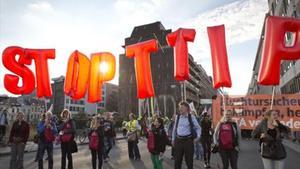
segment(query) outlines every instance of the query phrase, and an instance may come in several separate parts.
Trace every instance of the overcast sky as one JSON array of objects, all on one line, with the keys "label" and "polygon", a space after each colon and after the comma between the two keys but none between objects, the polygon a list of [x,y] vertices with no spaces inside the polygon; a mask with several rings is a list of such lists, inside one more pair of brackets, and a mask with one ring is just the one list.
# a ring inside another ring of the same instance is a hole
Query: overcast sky
[{"label": "overcast sky", "polygon": [[[124,53],[124,49],[121,47],[124,43],[124,38],[129,37],[134,27],[140,25],[161,21],[165,28],[175,30],[180,27],[193,28],[197,31],[196,37],[194,43],[189,43],[189,53],[191,53],[197,62],[201,64],[209,75],[212,75],[212,70],[209,43],[206,30],[206,26],[212,26],[221,24],[225,24],[227,46],[229,63],[233,85],[231,89],[225,89],[231,94],[245,94],[252,75],[252,69],[265,14],[268,10],[267,0],[152,0],[111,0],[107,1],[93,0],[0,0],[0,47],[1,59],[3,50],[9,46],[17,45],[26,48],[56,48],[56,60],[49,60],[50,78],[57,77],[65,74],[67,61],[70,54],[76,49],[80,51],[88,56],[92,53],[104,51],[108,51],[114,54],[118,60],[119,54]],[[4,74],[9,72],[3,66],[1,61],[0,66],[0,94],[8,94],[3,85]],[[118,72],[112,83],[118,83]]]}]

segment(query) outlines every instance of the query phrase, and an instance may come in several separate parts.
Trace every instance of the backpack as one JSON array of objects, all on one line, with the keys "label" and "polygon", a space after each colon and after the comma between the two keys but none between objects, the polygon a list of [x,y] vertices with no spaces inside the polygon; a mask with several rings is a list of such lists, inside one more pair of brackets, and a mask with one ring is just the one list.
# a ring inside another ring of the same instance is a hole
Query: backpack
[{"label": "backpack", "polygon": [[73,134],[69,133],[65,133],[65,131],[72,128],[72,124],[69,120],[69,122],[65,123],[63,127],[64,134],[61,136],[61,142],[63,142],[63,143],[72,141],[73,137]]},{"label": "backpack", "polygon": [[147,144],[148,151],[151,153],[152,152],[154,152],[155,146],[155,137],[153,132],[149,129],[147,131],[148,135]]},{"label": "backpack", "polygon": [[50,128],[46,128],[44,132],[45,141],[48,142],[46,143],[52,142],[56,139],[55,138],[54,134],[53,134],[51,129]]},{"label": "backpack", "polygon": [[230,150],[234,148],[237,144],[237,140],[234,131],[234,127],[236,131],[237,129],[236,123],[222,123],[220,124],[219,139],[219,144],[220,148],[226,150]]},{"label": "backpack", "polygon": [[[189,112],[188,117],[188,118],[190,126],[191,134],[193,139],[196,139],[197,138],[197,134],[194,128],[194,123],[193,123],[191,114]],[[180,117],[180,114],[177,115],[176,130],[176,134],[177,132],[177,130]]]},{"label": "backpack", "polygon": [[98,131],[92,131],[92,132],[89,138],[89,148],[92,150],[99,150],[100,146],[99,141],[99,136],[97,132]]}]

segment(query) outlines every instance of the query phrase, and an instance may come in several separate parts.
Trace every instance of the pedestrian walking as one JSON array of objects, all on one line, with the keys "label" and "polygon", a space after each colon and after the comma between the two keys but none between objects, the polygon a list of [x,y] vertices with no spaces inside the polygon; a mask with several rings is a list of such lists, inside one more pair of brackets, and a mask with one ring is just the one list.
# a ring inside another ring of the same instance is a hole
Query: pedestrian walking
[{"label": "pedestrian walking", "polygon": [[219,153],[221,157],[223,165],[223,169],[229,169],[229,163],[232,169],[237,169],[238,167],[238,155],[241,136],[240,131],[240,129],[237,124],[232,118],[232,111],[226,110],[228,111],[225,111],[223,116],[216,126],[215,131],[213,136],[214,142],[219,148]]},{"label": "pedestrian walking", "polygon": [[193,169],[193,161],[194,149],[194,145],[200,138],[201,133],[201,129],[198,122],[197,121],[195,116],[190,114],[190,108],[188,103],[184,101],[183,101],[179,103],[179,113],[176,117],[175,127],[174,127],[172,135],[172,145],[174,146],[175,164],[175,169],[181,169],[183,157],[185,157],[186,164],[188,169]]},{"label": "pedestrian walking", "polygon": [[111,115],[108,111],[107,113],[104,121],[104,127],[103,125],[104,133],[104,163],[105,161],[106,163],[109,158],[109,153],[112,148],[114,139],[114,129],[112,120]]},{"label": "pedestrian walking", "polygon": [[164,128],[164,120],[161,118],[156,118],[154,121],[154,122],[150,129],[147,130],[146,135],[148,139],[147,144],[148,149],[151,154],[151,158],[153,166],[153,169],[163,169],[163,165],[162,165],[164,154],[166,147],[166,145],[171,145]]},{"label": "pedestrian walking", "polygon": [[278,114],[275,110],[270,110],[266,112],[265,111],[264,118],[252,133],[252,137],[259,137],[260,139],[260,151],[263,163],[265,169],[284,169],[285,164],[285,160],[287,156],[286,151],[282,143],[282,138],[283,134],[287,134],[291,132],[290,128],[282,124],[277,118],[278,118]]},{"label": "pedestrian walking", "polygon": [[128,154],[130,159],[140,160],[140,158],[141,158],[139,149],[138,144],[139,140],[138,135],[138,131],[140,128],[140,127],[137,120],[136,121],[135,117],[133,113],[130,113],[129,116],[129,121],[127,125],[127,132],[128,150]]},{"label": "pedestrian walking", "polygon": [[[172,135],[174,127],[176,116],[174,113],[173,115],[170,122],[168,126],[168,132],[167,132],[169,140],[172,140]],[[171,152],[171,159],[174,159],[174,148],[172,145]]]},{"label": "pedestrian walking", "polygon": [[91,123],[90,130],[88,134],[89,140],[89,148],[91,152],[92,161],[91,159],[92,164],[92,168],[95,169],[97,168],[97,158],[98,160],[98,169],[100,169],[102,168],[103,160],[104,144],[104,137],[103,126],[101,126],[100,121],[100,117],[99,119],[96,115],[92,120]]},{"label": "pedestrian walking", "polygon": [[53,141],[55,141],[55,137],[57,133],[57,128],[55,123],[52,119],[52,112],[48,111],[45,116],[46,116],[45,119],[40,121],[37,127],[37,132],[39,136],[38,147],[38,167],[39,169],[43,169],[43,159],[45,151],[47,151],[48,159],[48,169],[53,169]]},{"label": "pedestrian walking", "polygon": [[206,168],[210,168],[210,159],[211,153],[212,135],[212,122],[210,118],[207,113],[206,111],[205,113],[204,111],[202,120],[200,121],[200,125],[202,130],[201,135],[201,142],[203,149],[204,163],[204,167]]},{"label": "pedestrian walking", "polygon": [[61,169],[66,169],[66,157],[68,160],[68,169],[73,169],[72,153],[77,151],[74,149],[77,149],[75,141],[74,142],[76,128],[75,123],[71,116],[71,112],[67,109],[64,109],[61,114],[62,121],[63,121],[60,128],[61,129],[59,133],[61,141]]},{"label": "pedestrian walking", "polygon": [[22,112],[18,112],[16,118],[15,122],[13,124],[12,128],[10,132],[9,140],[9,144],[11,144],[11,155],[10,168],[8,169],[24,169],[23,164],[24,151],[29,135],[30,130],[29,129],[29,125],[24,119],[24,113]]},{"label": "pedestrian walking", "polygon": [[0,143],[1,145],[4,141],[3,138],[5,138],[7,125],[8,125],[7,112],[7,110],[3,110],[0,114]]}]

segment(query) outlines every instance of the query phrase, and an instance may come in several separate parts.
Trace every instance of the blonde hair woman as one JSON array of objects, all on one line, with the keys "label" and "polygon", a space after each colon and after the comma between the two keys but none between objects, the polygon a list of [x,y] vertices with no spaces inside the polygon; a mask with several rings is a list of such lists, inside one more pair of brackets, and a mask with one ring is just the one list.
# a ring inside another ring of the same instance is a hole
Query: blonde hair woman
[{"label": "blonde hair woman", "polygon": [[64,109],[61,114],[61,117],[63,122],[60,128],[61,128],[60,132],[59,132],[61,139],[61,149],[62,153],[61,158],[61,169],[65,169],[66,167],[66,156],[68,159],[68,169],[73,169],[72,157],[72,153],[77,152],[77,146],[75,140],[74,142],[76,128],[74,120],[72,118],[71,113],[68,109]]},{"label": "blonde hair woman", "polygon": [[260,137],[261,154],[263,163],[265,169],[284,169],[284,163],[286,156],[286,151],[282,143],[282,139],[281,137],[282,133],[288,133],[290,132],[290,128],[280,123],[280,121],[276,118],[278,118],[278,114],[275,110],[270,110],[266,112],[265,111],[264,118],[260,123],[254,130],[252,133],[252,137]]},{"label": "blonde hair woman", "polygon": [[219,149],[219,153],[221,157],[224,169],[229,169],[229,163],[232,169],[237,169],[238,154],[240,142],[241,137],[240,130],[237,124],[232,118],[233,114],[231,113],[233,112],[228,110],[224,112],[223,116],[220,120],[215,129],[214,135],[213,136],[214,144],[218,145]]}]

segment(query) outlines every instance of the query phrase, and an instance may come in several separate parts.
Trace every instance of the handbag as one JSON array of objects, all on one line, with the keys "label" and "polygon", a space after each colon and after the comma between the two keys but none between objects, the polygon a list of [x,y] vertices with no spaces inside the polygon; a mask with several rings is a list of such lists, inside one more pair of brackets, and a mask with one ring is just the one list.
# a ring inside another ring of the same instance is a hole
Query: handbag
[{"label": "handbag", "polygon": [[136,141],[137,139],[137,132],[136,131],[129,134],[128,133],[128,137],[127,140],[130,141]]},{"label": "handbag", "polygon": [[78,152],[78,149],[77,144],[74,140],[70,142],[69,145],[69,149],[70,153],[74,153]]},{"label": "handbag", "polygon": [[219,146],[217,144],[213,144],[211,148],[211,152],[213,153],[217,153],[219,150]]},{"label": "handbag", "polygon": [[286,158],[286,151],[281,141],[277,140],[276,141],[266,142],[261,143],[261,153],[262,157],[266,158],[273,159],[277,160]]}]

